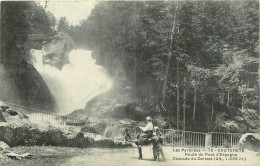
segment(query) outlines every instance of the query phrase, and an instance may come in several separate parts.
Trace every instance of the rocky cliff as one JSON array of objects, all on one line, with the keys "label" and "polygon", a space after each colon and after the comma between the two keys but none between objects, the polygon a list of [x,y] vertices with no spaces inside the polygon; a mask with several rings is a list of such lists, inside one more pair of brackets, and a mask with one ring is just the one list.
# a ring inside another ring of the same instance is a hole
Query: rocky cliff
[{"label": "rocky cliff", "polygon": [[24,62],[10,66],[0,65],[0,100],[6,101],[12,103],[34,108],[50,112],[53,112],[55,109],[55,101],[46,84],[35,68],[27,62]]},{"label": "rocky cliff", "polygon": [[70,51],[74,48],[74,42],[73,40],[68,34],[64,33],[59,33],[55,36],[54,36],[52,41],[43,45],[42,49],[45,53],[44,63],[49,64],[56,67],[56,68],[61,69],[65,64],[69,63],[69,55]]},{"label": "rocky cliff", "polygon": [[1,54],[0,73],[0,100],[1,100],[20,105],[42,110],[49,112],[53,112],[55,109],[55,101],[46,84],[38,72],[31,63],[30,54],[30,49],[37,49],[42,47],[45,42],[50,42],[52,39],[50,35],[46,35],[39,33],[34,34],[29,34],[26,41],[24,42],[25,48],[21,49],[17,49],[12,48],[11,51],[7,51],[7,46],[11,46],[11,43],[7,43],[3,41],[2,48]]}]

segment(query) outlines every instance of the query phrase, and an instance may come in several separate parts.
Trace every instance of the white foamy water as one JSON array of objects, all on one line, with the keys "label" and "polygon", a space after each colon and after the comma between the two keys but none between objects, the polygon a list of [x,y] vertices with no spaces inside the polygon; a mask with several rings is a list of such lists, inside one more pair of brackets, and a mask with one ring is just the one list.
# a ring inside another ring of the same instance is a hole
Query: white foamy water
[{"label": "white foamy water", "polygon": [[63,66],[62,70],[58,70],[58,69],[50,65],[43,65],[43,59],[44,51],[40,50],[32,50],[31,53],[33,61],[34,66],[41,75],[48,86],[56,101],[58,108],[57,112],[62,114],[66,114],[70,113],[76,109],[84,109],[87,101],[91,100],[94,97],[108,90],[112,87],[112,82],[105,73],[104,68],[95,64],[95,60],[91,56],[91,51],[83,50],[74,50],[70,52],[69,59],[70,63]]}]

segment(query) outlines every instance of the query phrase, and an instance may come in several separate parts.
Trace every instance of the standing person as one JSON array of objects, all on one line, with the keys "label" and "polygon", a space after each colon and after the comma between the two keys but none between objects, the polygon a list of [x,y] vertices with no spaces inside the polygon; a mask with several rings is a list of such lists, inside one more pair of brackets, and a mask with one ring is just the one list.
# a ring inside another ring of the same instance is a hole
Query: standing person
[{"label": "standing person", "polygon": [[155,126],[154,129],[154,136],[156,137],[155,141],[156,139],[156,142],[154,142],[153,147],[154,159],[156,160],[160,159],[159,158],[160,153],[163,159],[164,160],[165,160],[165,156],[162,148],[163,140],[163,136],[161,132],[159,130],[157,126]]},{"label": "standing person", "polygon": [[133,139],[131,137],[128,129],[125,129],[124,134],[124,142],[128,142],[126,141]]}]

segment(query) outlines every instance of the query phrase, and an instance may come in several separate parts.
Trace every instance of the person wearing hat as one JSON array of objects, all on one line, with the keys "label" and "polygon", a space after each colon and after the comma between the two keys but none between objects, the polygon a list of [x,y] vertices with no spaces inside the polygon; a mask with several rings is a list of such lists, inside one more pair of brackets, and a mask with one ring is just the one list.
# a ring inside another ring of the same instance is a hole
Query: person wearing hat
[{"label": "person wearing hat", "polygon": [[147,125],[144,127],[140,127],[140,129],[144,132],[153,131],[153,129],[152,118],[149,116],[144,119],[147,121]]},{"label": "person wearing hat", "polygon": [[149,116],[145,118],[147,122],[147,123],[145,127],[139,127],[140,131],[138,135],[137,136],[137,141],[135,142],[138,147],[139,153],[139,159],[142,159],[142,152],[141,145],[146,145],[150,144],[150,143],[149,139],[153,137],[153,129],[152,118]]},{"label": "person wearing hat", "polygon": [[147,122],[146,126],[144,127],[138,127],[141,129],[143,133],[141,136],[144,138],[148,139],[152,137],[153,135],[153,127],[152,118],[149,116],[145,118]]}]

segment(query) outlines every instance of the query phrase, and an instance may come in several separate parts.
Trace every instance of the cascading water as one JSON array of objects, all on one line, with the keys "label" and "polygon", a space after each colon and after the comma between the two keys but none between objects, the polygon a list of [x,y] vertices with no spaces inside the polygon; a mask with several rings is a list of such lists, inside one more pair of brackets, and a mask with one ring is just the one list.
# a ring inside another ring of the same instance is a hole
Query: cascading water
[{"label": "cascading water", "polygon": [[58,108],[57,112],[63,114],[67,114],[77,109],[84,109],[87,101],[91,100],[94,97],[110,89],[112,85],[112,82],[105,73],[104,68],[95,64],[95,60],[91,57],[91,51],[83,50],[72,50],[69,56],[69,64],[64,65],[62,69],[60,70],[52,66],[47,64],[43,64],[44,51],[40,50],[32,50],[31,54],[33,60],[33,64],[37,70],[41,75],[48,86],[55,99]]}]

